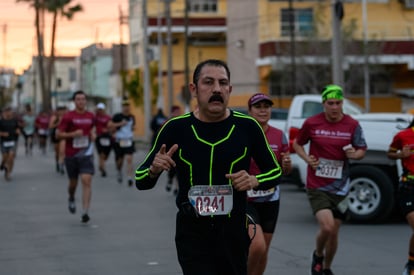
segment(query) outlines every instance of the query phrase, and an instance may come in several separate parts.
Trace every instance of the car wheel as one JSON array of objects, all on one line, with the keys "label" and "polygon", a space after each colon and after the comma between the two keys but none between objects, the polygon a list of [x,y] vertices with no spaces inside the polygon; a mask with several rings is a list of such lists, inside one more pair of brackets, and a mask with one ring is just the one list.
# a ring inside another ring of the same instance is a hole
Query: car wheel
[{"label": "car wheel", "polygon": [[363,165],[365,166],[356,166],[351,168],[350,173],[350,190],[348,198],[349,210],[351,221],[360,222],[383,222],[390,214],[394,205],[394,192],[392,182],[387,174],[378,168],[376,167]]}]

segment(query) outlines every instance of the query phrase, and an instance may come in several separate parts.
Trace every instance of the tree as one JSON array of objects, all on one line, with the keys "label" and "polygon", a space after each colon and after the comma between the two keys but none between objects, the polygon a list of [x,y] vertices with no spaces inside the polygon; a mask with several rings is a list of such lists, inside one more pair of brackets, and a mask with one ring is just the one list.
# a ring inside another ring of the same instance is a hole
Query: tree
[{"label": "tree", "polygon": [[[63,17],[71,20],[75,13],[83,10],[82,6],[79,4],[71,6],[72,0],[16,0],[16,2],[25,2],[35,9],[35,21],[38,52],[37,59],[39,71],[40,86],[42,95],[42,106],[45,111],[51,111],[51,85],[53,70],[53,66],[55,57],[54,48],[56,36],[57,22],[57,18],[59,14]],[[53,14],[51,46],[51,52],[48,64],[48,79],[47,87],[45,82],[44,51],[44,12],[49,12]]]},{"label": "tree", "polygon": [[45,0],[45,7],[48,12],[52,13],[53,17],[52,25],[50,54],[48,62],[48,67],[47,90],[49,94],[49,100],[47,101],[48,109],[51,109],[50,96],[50,92],[52,88],[52,82],[53,70],[55,58],[55,45],[56,37],[57,21],[58,15],[71,21],[74,15],[74,14],[83,10],[83,7],[79,4],[71,5],[72,0]]},{"label": "tree", "polygon": [[[45,85],[44,61],[44,0],[16,0],[16,2],[28,2],[35,10],[35,24],[36,30],[37,48],[38,52],[37,57],[38,68],[39,72],[40,86],[42,94],[42,99],[44,103],[45,100],[50,101],[50,93],[49,96],[46,92]],[[48,96],[47,98],[46,100],[46,96]]]}]

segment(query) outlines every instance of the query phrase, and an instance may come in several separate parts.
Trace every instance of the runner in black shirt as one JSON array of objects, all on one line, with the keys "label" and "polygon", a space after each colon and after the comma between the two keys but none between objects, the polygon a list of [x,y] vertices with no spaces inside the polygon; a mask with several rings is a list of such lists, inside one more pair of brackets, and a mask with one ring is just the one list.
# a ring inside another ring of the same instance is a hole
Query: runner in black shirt
[{"label": "runner in black shirt", "polygon": [[14,116],[11,107],[7,106],[3,110],[0,121],[0,137],[2,157],[2,161],[0,167],[1,170],[4,170],[4,176],[7,181],[11,180],[10,175],[14,165],[14,161],[16,153],[17,143],[18,136],[20,133],[19,125],[17,120]]},{"label": "runner in black shirt", "polygon": [[[179,189],[176,201],[178,208],[175,239],[178,257],[184,275],[192,274],[197,275],[210,274],[242,275],[247,273],[247,257],[249,242],[246,217],[246,191],[253,188],[268,189],[277,185],[281,170],[258,123],[251,117],[229,110],[227,106],[231,90],[229,69],[225,63],[219,60],[208,60],[199,64],[195,70],[193,80],[189,87],[192,94],[197,100],[198,110],[170,119],[161,129],[150,152],[136,171],[136,184],[138,189],[149,189],[154,186],[161,172],[176,167]],[[248,174],[250,160],[253,157],[263,173],[255,176]]]}]

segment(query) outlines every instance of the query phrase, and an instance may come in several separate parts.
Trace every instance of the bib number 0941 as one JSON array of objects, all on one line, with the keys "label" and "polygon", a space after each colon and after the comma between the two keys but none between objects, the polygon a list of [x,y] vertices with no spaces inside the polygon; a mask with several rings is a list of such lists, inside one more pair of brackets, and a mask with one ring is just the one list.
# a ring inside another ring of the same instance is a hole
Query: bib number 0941
[{"label": "bib number 0941", "polygon": [[219,197],[213,196],[207,196],[205,197],[197,197],[196,202],[196,204],[197,212],[202,213],[200,212],[205,212],[208,214],[213,214],[217,212],[223,212],[224,210],[224,198],[223,196]]},{"label": "bib number 0941", "polygon": [[201,185],[197,185],[199,186],[194,186],[189,190],[188,197],[191,204],[197,213],[202,216],[219,215],[225,215],[230,213],[232,209],[233,203],[233,191],[231,186],[227,185],[215,185],[211,186]]}]

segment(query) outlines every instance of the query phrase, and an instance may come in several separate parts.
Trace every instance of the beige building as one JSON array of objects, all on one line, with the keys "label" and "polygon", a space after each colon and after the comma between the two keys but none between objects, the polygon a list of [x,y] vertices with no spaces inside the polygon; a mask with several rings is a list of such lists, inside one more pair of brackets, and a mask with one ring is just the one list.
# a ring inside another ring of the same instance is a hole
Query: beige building
[{"label": "beige building", "polygon": [[344,1],[342,6],[337,5],[338,18],[343,15],[341,22],[341,39],[342,55],[331,55],[331,46],[335,39],[333,31],[332,15],[334,11],[333,1],[300,1],[259,0],[255,1],[228,1],[227,25],[228,29],[227,43],[228,61],[233,73],[232,82],[241,99],[237,104],[245,104],[243,98],[255,91],[267,92],[275,98],[276,106],[288,107],[293,94],[318,92],[323,86],[333,81],[332,63],[335,58],[341,58],[340,67],[343,71],[344,85],[347,96],[364,106],[365,93],[364,82],[364,65],[367,64],[369,75],[370,111],[399,111],[404,109],[401,99],[397,94],[414,92],[414,42],[413,38],[414,2],[410,0],[401,1],[391,0]]},{"label": "beige building", "polygon": [[[151,113],[155,114],[157,108],[162,108],[165,114],[169,114],[171,105],[178,105],[187,110],[191,110],[194,106],[189,100],[186,88],[192,77],[192,72],[198,62],[209,58],[226,59],[226,35],[227,31],[226,22],[226,0],[193,0],[187,1],[188,13],[185,12],[186,0],[165,0],[153,1],[129,0],[129,22],[130,34],[129,63],[130,75],[136,69],[140,70],[139,91],[143,93],[144,84],[143,71],[145,67],[144,60],[144,54],[146,54],[151,68],[150,77]],[[151,118],[145,117],[143,101],[138,107],[134,108],[138,123],[137,136],[148,136],[143,125],[149,122]],[[143,23],[143,14],[147,14],[147,27]],[[144,33],[147,33],[147,48],[145,49]]]},{"label": "beige building", "polygon": [[[77,81],[77,57],[71,56],[59,56],[55,58],[52,72],[51,89],[51,103],[53,108],[60,105],[70,106],[72,93],[78,88]],[[37,58],[33,57],[31,66],[23,73],[24,82],[23,80],[23,85],[19,100],[21,105],[28,104],[32,105],[34,111],[39,112],[42,108],[42,97],[40,85],[40,77]],[[45,64],[47,64],[47,59],[46,57]],[[45,68],[45,74],[47,71]]]},{"label": "beige building", "polygon": [[[194,108],[194,102],[189,102],[185,92],[195,65],[202,60],[209,58],[225,59],[228,63],[232,74],[233,93],[230,102],[230,106],[246,106],[248,97],[258,91],[269,93],[274,99],[276,107],[288,107],[294,94],[317,93],[324,85],[334,82],[332,63],[340,58],[340,73],[343,77],[346,96],[366,107],[366,86],[369,91],[369,107],[371,111],[404,111],[409,108],[398,94],[414,95],[414,42],[413,38],[414,6],[411,1],[386,0],[346,1],[336,9],[338,19],[341,14],[340,32],[333,32],[332,15],[334,11],[333,1],[296,1],[266,0],[236,1],[214,0],[187,0],[188,13],[184,12],[186,0],[161,0],[155,1],[129,0],[129,22],[130,38],[128,66],[130,75],[138,75],[138,94],[141,100],[134,110],[138,121],[137,135],[143,137],[149,135],[144,125],[151,119],[144,115],[144,53],[149,61],[151,106],[152,115],[161,107],[167,115],[171,105],[179,105],[188,110]],[[332,54],[332,42],[340,46],[339,54]],[[364,72],[369,72],[369,78],[364,77]],[[334,35],[340,33],[339,39]]]}]

